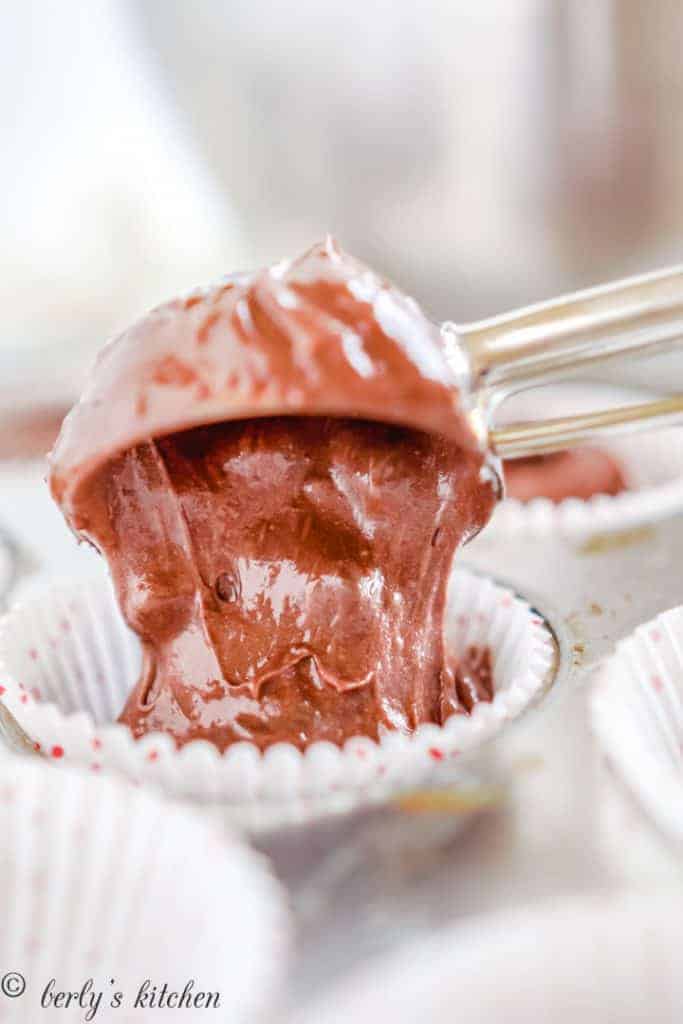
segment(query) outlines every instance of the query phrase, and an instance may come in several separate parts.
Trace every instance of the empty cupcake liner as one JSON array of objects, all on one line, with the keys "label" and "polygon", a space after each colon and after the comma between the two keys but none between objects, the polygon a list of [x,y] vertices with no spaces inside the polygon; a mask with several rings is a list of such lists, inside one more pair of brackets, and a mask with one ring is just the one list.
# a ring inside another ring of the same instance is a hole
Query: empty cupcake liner
[{"label": "empty cupcake liner", "polygon": [[[626,531],[660,521],[683,510],[683,428],[673,428],[595,442],[599,447],[613,455],[621,466],[630,489],[614,496],[596,495],[588,500],[569,498],[557,504],[542,496],[525,503],[509,497],[500,503],[479,543],[494,542],[529,533],[541,536],[562,536],[571,540],[584,538],[588,535]],[[526,393],[520,406],[524,415],[557,416],[569,411],[577,412],[652,399],[652,394],[594,384],[565,384]]]},{"label": "empty cupcake liner", "polygon": [[683,1016],[683,978],[680,968],[680,944],[683,939],[683,925],[677,912],[680,896],[679,886],[661,887],[644,891],[578,891],[569,896],[558,891],[554,897],[478,914],[468,913],[446,928],[408,938],[397,952],[374,958],[331,990],[288,1016],[288,1024],[372,1024],[379,1020],[397,1024],[466,1022],[473,1024],[528,1024],[545,1021],[559,1024],[679,1024]]},{"label": "empty cupcake liner", "polygon": [[156,732],[137,740],[116,720],[141,667],[139,642],[123,623],[110,587],[98,581],[52,588],[8,613],[0,628],[0,699],[40,753],[50,758],[81,763],[94,772],[115,771],[136,781],[156,784],[171,794],[205,802],[216,802],[231,810],[236,820],[251,827],[268,827],[283,818],[293,820],[379,798],[387,792],[424,781],[440,763],[481,745],[524,709],[548,684],[556,659],[556,643],[544,622],[522,599],[490,580],[460,569],[453,576],[449,599],[447,642],[456,653],[473,644],[490,646],[496,691],[494,701],[476,705],[471,715],[454,714],[443,727],[424,724],[411,735],[389,734],[378,743],[364,736],[353,737],[341,748],[327,742],[315,742],[302,753],[292,745],[279,742],[262,754],[252,743],[235,743],[222,755],[207,741],[195,741],[178,750],[170,737]]},{"label": "empty cupcake liner", "polygon": [[[0,756],[0,1021],[30,1024],[51,1016],[61,1021],[149,1021],[164,1013],[162,991],[166,985],[166,1008],[182,1009],[181,1019],[193,1021],[211,1019],[241,1022],[262,1018],[273,999],[287,950],[288,928],[284,897],[261,856],[187,808],[115,779],[96,779],[82,772],[15,755]],[[67,992],[76,993],[68,1007],[65,1001]]]},{"label": "empty cupcake liner", "polygon": [[683,606],[665,612],[641,627],[619,644],[614,654],[601,668],[591,693],[590,707],[592,727],[603,753],[618,776],[626,785],[655,824],[668,836],[683,842]]}]

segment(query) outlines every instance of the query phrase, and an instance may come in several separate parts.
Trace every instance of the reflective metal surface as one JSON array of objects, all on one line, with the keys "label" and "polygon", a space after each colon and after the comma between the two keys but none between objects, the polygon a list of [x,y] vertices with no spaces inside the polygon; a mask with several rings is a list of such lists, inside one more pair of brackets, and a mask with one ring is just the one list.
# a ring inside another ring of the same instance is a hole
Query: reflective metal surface
[{"label": "reflective metal surface", "polygon": [[445,329],[469,354],[472,389],[495,388],[505,391],[545,381],[614,357],[653,356],[683,343],[683,266],[674,266],[642,275],[601,285],[467,325],[448,324]]},{"label": "reflective metal surface", "polygon": [[563,450],[590,442],[600,442],[610,437],[645,430],[675,426],[683,423],[683,395],[659,399],[644,403],[591,413],[579,414],[537,422],[515,423],[505,427],[495,428],[489,431],[489,442],[496,454],[503,458],[514,458]]},{"label": "reflective metal surface", "polygon": [[[683,268],[678,266],[573,293],[527,308],[468,325],[444,324],[443,331],[451,359],[475,402],[474,426],[500,457],[512,458],[558,450],[615,433],[676,425],[683,420],[683,394],[630,407],[530,424],[522,423],[495,429],[490,420],[499,404],[513,393],[611,360],[625,364],[631,356],[652,356],[673,348],[683,350]],[[467,365],[467,373],[460,371],[461,361]]]}]

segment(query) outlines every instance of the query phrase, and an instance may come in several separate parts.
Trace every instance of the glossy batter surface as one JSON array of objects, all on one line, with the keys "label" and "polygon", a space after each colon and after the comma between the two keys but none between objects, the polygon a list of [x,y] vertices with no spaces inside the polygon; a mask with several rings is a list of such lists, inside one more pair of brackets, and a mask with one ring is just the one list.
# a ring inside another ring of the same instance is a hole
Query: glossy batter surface
[{"label": "glossy batter surface", "polygon": [[481,482],[479,461],[443,439],[403,428],[347,420],[274,418],[199,428],[140,446],[113,461],[99,477],[91,497],[91,535],[108,559],[125,617],[144,642],[145,670],[121,717],[137,735],[159,728],[174,735],[178,742],[207,737],[220,748],[244,738],[264,747],[281,739],[302,746],[323,738],[338,743],[356,734],[378,737],[386,729],[409,730],[424,722],[439,722],[455,710],[470,711],[478,691],[444,666],[442,627],[447,579],[456,547],[487,519],[494,496]]}]

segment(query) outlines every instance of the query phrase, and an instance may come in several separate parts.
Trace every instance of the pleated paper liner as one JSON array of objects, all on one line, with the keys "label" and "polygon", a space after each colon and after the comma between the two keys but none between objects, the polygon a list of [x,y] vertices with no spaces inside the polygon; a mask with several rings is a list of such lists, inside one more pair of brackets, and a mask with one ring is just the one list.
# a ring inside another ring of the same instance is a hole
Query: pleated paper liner
[{"label": "pleated paper liner", "polygon": [[[0,1020],[29,1024],[53,1017],[61,1021],[105,1020],[145,1022],[164,1014],[159,1001],[164,984],[176,1003],[186,991],[180,1018],[191,1021],[211,1019],[245,1022],[273,1005],[287,951],[288,923],[284,895],[260,856],[190,808],[161,798],[121,780],[100,778],[17,755],[0,755]],[[69,1007],[54,1001],[60,991],[84,992],[80,1003]],[[94,1017],[85,1017],[99,991],[103,997]],[[142,988],[142,1003],[134,1005]]]},{"label": "pleated paper liner", "polygon": [[[671,428],[596,442],[597,446],[614,456],[621,467],[629,489],[615,496],[597,495],[587,500],[568,498],[557,504],[542,496],[525,502],[508,497],[496,508],[492,521],[476,543],[483,544],[508,541],[520,534],[533,534],[543,537],[562,537],[572,540],[581,540],[591,535],[627,531],[660,521],[683,510],[683,428]],[[513,399],[518,418],[554,416],[640,402],[654,398],[651,393],[590,383],[573,383],[553,386],[527,392]]]},{"label": "pleated paper liner", "polygon": [[274,824],[278,819],[293,820],[383,797],[388,792],[426,781],[441,762],[473,749],[493,736],[540,694],[553,674],[556,654],[555,642],[545,623],[526,603],[504,587],[461,569],[455,572],[450,589],[447,638],[455,653],[475,644],[491,648],[496,695],[491,703],[478,703],[471,714],[454,714],[443,726],[423,725],[410,736],[396,733],[375,742],[366,737],[351,738],[342,749],[328,742],[315,742],[302,753],[291,744],[278,743],[262,754],[252,743],[235,743],[222,755],[207,741],[195,741],[178,750],[169,736],[158,733],[137,740],[116,720],[139,673],[140,643],[124,624],[109,586],[99,582],[54,587],[13,610],[0,625],[0,699],[37,749],[47,757],[80,763],[94,772],[114,771],[136,781],[156,784],[171,794],[205,802],[218,802],[231,809],[236,820],[255,828]]},{"label": "pleated paper liner", "polygon": [[683,1016],[683,975],[680,969],[680,949],[683,938],[683,923],[677,909],[681,890],[656,886],[644,891],[578,889],[570,895],[559,890],[554,897],[527,901],[519,893],[515,905],[461,916],[454,924],[429,932],[423,928],[403,942],[397,952],[375,957],[288,1019],[288,1024],[346,1024],[350,1022],[390,1021],[394,1024],[455,1024],[656,1024],[679,1024]]},{"label": "pleated paper liner", "polygon": [[662,832],[677,842],[683,842],[683,606],[665,612],[641,627],[619,644],[613,656],[602,667],[591,694],[591,716],[592,726],[601,750],[618,776],[640,803],[641,807]]}]

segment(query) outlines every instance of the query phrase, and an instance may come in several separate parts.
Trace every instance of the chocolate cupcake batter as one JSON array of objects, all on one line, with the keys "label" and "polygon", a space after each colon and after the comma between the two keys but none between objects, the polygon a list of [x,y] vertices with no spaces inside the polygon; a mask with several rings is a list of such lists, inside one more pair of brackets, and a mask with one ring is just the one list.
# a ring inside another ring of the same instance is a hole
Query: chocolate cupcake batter
[{"label": "chocolate cupcake batter", "polygon": [[537,497],[547,497],[556,504],[571,497],[586,500],[598,494],[616,495],[627,489],[626,479],[619,463],[606,450],[588,447],[550,454],[506,461],[504,466],[507,495],[525,503]]},{"label": "chocolate cupcake batter", "polygon": [[462,709],[470,713],[478,703],[492,701],[494,694],[494,683],[491,651],[489,647],[477,645],[469,645],[462,654],[451,663],[447,662],[447,670],[452,676],[454,689],[445,692],[445,699],[452,702],[442,706],[442,719],[447,718],[449,714]]},{"label": "chocolate cupcake batter", "polygon": [[497,496],[497,481],[464,417],[439,332],[409,300],[328,243],[292,262],[161,307],[104,351],[84,398],[67,420],[52,458],[51,487],[72,526],[108,559],[123,615],[144,644],[144,671],[121,716],[137,736],[156,729],[171,733],[179,744],[201,737],[223,749],[236,740],[251,740],[262,748],[282,740],[302,746],[319,739],[339,743],[356,734],[374,737],[471,710],[475,699],[490,699],[491,689],[469,684],[445,660],[442,630],[446,585],[455,549],[487,523]]}]

